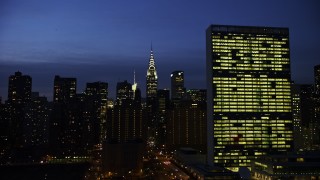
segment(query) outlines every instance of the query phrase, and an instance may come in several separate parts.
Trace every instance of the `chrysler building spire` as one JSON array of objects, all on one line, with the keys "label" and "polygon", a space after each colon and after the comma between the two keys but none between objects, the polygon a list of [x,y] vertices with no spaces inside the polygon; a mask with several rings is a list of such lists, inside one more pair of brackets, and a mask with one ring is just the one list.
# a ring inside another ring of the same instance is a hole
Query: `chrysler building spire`
[{"label": "chrysler building spire", "polygon": [[157,78],[158,80],[157,73],[155,63],[153,51],[152,44],[151,45],[151,50],[150,54],[149,65],[148,67],[146,79],[147,79],[146,93],[147,98],[151,98],[151,97],[155,98],[157,94]]}]

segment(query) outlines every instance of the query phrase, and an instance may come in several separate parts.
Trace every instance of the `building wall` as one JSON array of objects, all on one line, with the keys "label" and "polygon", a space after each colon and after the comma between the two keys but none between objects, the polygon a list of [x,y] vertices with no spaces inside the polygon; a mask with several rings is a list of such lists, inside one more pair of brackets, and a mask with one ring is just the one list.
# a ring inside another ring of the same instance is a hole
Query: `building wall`
[{"label": "building wall", "polygon": [[181,102],[180,106],[172,108],[169,112],[167,127],[167,147],[171,150],[176,150],[182,147],[191,147],[206,153],[207,135],[206,132],[206,112],[205,107],[190,101]]},{"label": "building wall", "polygon": [[257,156],[266,154],[272,152],[289,151],[293,149],[293,128],[291,104],[291,87],[289,37],[288,28],[253,27],[211,25],[207,31],[207,45],[208,91],[209,97],[208,110],[208,125],[213,127],[213,135],[209,135],[211,139],[208,141],[210,150],[213,153],[208,153],[208,158],[216,164],[237,171],[240,166],[250,166],[250,160]]}]

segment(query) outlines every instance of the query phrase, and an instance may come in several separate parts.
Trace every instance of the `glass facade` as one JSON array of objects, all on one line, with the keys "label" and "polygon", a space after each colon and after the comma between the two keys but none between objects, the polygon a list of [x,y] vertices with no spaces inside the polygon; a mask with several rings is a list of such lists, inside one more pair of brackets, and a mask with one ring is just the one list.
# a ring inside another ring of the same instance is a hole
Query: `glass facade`
[{"label": "glass facade", "polygon": [[271,152],[288,151],[293,149],[293,126],[291,100],[291,87],[289,39],[289,33],[287,28],[250,27],[234,26],[229,26],[211,25],[207,31],[207,61],[208,95],[208,122],[209,128],[213,133],[208,138],[209,146],[209,158],[214,164],[226,167],[232,170],[237,171],[240,166],[245,166],[249,167],[251,159]]}]

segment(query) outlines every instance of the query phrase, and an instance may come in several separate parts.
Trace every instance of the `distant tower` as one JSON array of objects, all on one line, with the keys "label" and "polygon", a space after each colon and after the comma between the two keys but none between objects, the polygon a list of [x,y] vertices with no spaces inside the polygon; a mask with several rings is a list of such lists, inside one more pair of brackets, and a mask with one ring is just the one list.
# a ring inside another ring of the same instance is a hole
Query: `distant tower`
[{"label": "distant tower", "polygon": [[175,71],[171,73],[171,99],[182,99],[185,93],[184,80],[184,72],[182,71]]},{"label": "distant tower", "polygon": [[135,93],[137,89],[138,84],[136,82],[135,73],[135,69],[134,71],[134,81],[132,86],[133,96],[133,100],[135,97]]},{"label": "distant tower", "polygon": [[74,97],[75,97],[76,93],[76,78],[63,78],[59,76],[55,76],[54,81],[54,93],[53,102],[65,102],[69,100]]},{"label": "distant tower", "polygon": [[101,143],[105,140],[106,134],[106,117],[107,111],[108,89],[108,83],[104,82],[94,82],[92,83],[87,83],[86,87],[86,91],[85,91],[87,102],[91,103],[89,104],[91,105],[87,106],[89,112],[93,112],[89,123],[94,128],[90,128],[90,126],[85,126],[90,135],[93,136],[93,144]]},{"label": "distant tower", "polygon": [[314,67],[314,71],[315,85],[315,92],[319,97],[320,93],[320,65],[318,65]]},{"label": "distant tower", "polygon": [[15,72],[15,74],[10,76],[9,78],[8,97],[8,101],[14,103],[20,104],[24,104],[31,101],[31,95],[32,83],[32,79],[30,76],[26,75],[22,75],[22,73],[18,71],[19,72]]},{"label": "distant tower", "polygon": [[320,130],[320,65],[316,65],[314,68],[314,76],[315,80],[314,91],[314,105],[315,105],[314,109],[315,113],[314,116],[314,143],[317,147],[317,149],[320,149],[320,133],[318,133]]},{"label": "distant tower", "polygon": [[19,71],[9,77],[8,92],[8,97],[9,111],[8,117],[4,117],[4,118],[8,118],[9,122],[9,142],[15,147],[21,147],[23,146],[23,142],[24,124],[25,106],[31,102],[31,100],[32,78],[30,76],[26,75],[21,75],[23,74]]},{"label": "distant tower", "polygon": [[116,99],[118,100],[116,100],[118,105],[122,105],[123,103],[133,99],[132,87],[131,83],[130,83],[125,80],[126,81],[120,82],[118,82],[116,88]]},{"label": "distant tower", "polygon": [[156,127],[157,125],[156,120],[157,108],[156,103],[157,105],[157,78],[158,80],[155,64],[152,46],[151,44],[151,51],[150,55],[149,66],[147,71],[146,80],[146,104],[148,116],[147,126],[148,128],[148,137],[155,137],[157,133]]},{"label": "distant tower", "polygon": [[153,52],[152,45],[151,46],[151,50],[149,62],[149,66],[148,67],[146,79],[147,79],[146,94],[147,99],[151,99],[156,98],[157,94],[157,78],[158,80],[157,74]]}]

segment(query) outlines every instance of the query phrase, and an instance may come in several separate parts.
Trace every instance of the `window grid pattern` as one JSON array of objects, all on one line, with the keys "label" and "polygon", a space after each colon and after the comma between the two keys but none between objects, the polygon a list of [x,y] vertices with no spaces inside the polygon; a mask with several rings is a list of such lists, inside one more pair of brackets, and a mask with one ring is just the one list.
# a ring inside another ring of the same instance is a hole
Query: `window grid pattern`
[{"label": "window grid pattern", "polygon": [[251,159],[264,155],[271,151],[287,151],[292,149],[293,136],[290,77],[289,44],[288,34],[269,34],[212,32],[213,78],[212,80],[213,88],[214,154],[214,163],[235,170],[240,166],[250,166]]}]

